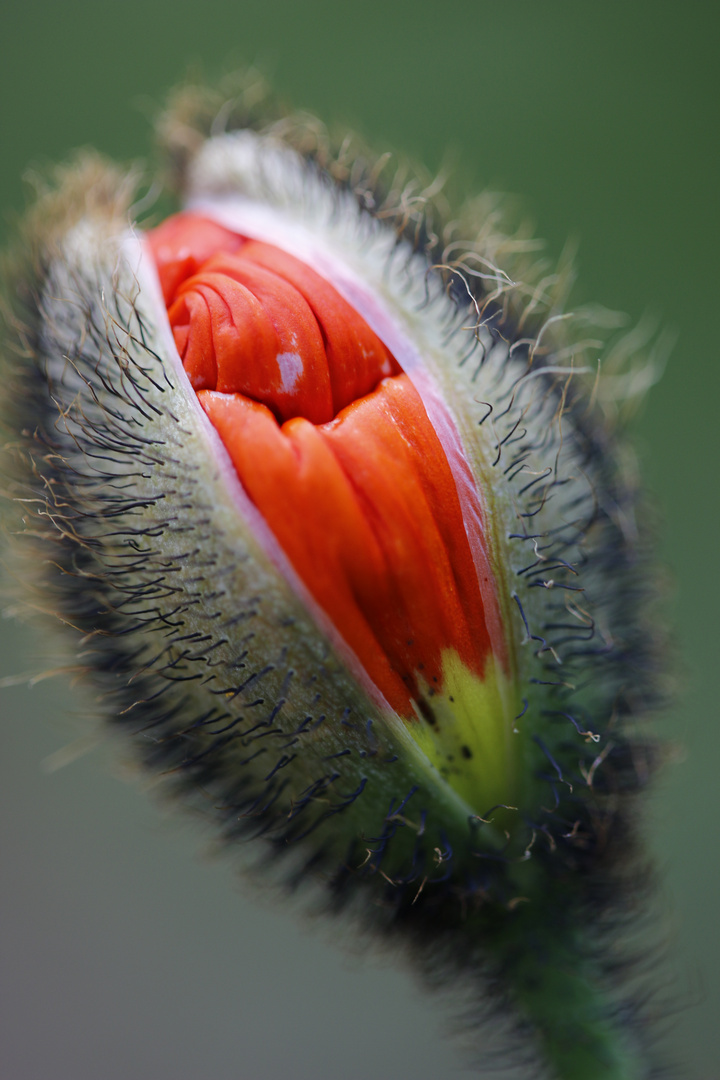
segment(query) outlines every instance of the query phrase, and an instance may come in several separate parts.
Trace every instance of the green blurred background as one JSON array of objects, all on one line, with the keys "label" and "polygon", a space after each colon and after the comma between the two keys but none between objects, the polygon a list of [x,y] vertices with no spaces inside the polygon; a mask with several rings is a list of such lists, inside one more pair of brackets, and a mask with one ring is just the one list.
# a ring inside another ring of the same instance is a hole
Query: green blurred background
[{"label": "green blurred background", "polygon": [[[720,963],[718,841],[720,730],[711,679],[717,672],[717,517],[718,117],[720,101],[717,4],[648,2],[436,2],[234,1],[4,2],[0,46],[0,206],[12,212],[24,206],[23,171],[90,144],[123,161],[148,154],[150,116],[166,90],[196,64],[209,76],[257,60],[292,101],[438,168],[450,156],[471,184],[517,193],[556,256],[569,236],[580,240],[580,297],[626,311],[635,322],[648,311],[679,332],[668,368],[635,424],[647,482],[663,517],[661,547],[673,580],[669,608],[676,631],[682,685],[676,707],[661,722],[662,731],[683,746],[682,760],[662,777],[652,801],[649,826],[664,878],[665,932],[672,953],[653,977],[680,1011],[659,1024],[687,1076],[698,1080],[720,1077]],[[93,704],[61,680],[0,690],[0,1076],[5,1080],[278,1080],[473,1077],[442,1031],[452,1013],[386,960],[336,949],[324,931],[242,893],[231,866],[204,856],[201,833],[162,816],[152,798],[124,779],[117,748],[97,750],[52,773],[42,763],[84,730]],[[27,630],[0,622],[0,677],[43,668],[44,648]]]}]

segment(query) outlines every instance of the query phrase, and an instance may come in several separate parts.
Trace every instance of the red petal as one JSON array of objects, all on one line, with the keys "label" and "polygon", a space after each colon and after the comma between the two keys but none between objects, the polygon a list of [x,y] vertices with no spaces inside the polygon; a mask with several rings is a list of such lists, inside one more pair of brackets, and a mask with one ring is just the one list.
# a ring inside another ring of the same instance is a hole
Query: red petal
[{"label": "red petal", "polygon": [[430,686],[442,686],[442,651],[453,648],[470,669],[481,675],[489,645],[483,610],[455,487],[444,453],[415,389],[405,375],[384,381],[375,392],[347,408],[334,422],[318,427],[299,417],[279,427],[269,410],[241,396],[201,392],[199,400],[223,440],[248,495],[257,506],[297,572],[393,708],[405,716],[412,715],[411,698],[418,695],[418,672]]},{"label": "red petal", "polygon": [[148,234],[153,254],[158,271],[166,305],[170,305],[181,283],[197,271],[200,265],[215,253],[236,251],[243,242],[241,237],[211,220],[192,213],[180,213],[169,218]]},{"label": "red petal", "polygon": [[[276,374],[271,395],[251,389],[245,391],[269,406],[283,420],[302,415],[316,424],[331,420],[334,413],[327,358],[317,321],[310,307],[298,290],[275,273],[244,259],[244,248],[238,255],[217,255],[204,264],[203,273],[223,274],[246,287],[260,303],[275,329],[277,335]],[[228,364],[242,369],[246,363],[245,353],[237,350],[226,359]],[[226,375],[226,385],[217,384],[219,390],[241,389],[239,385],[230,387],[231,378]]]},{"label": "red petal", "polygon": [[310,306],[321,328],[327,353],[333,397],[333,414],[374,389],[382,378],[400,371],[400,367],[363,318],[337,291],[330,283],[318,275],[306,264],[274,246],[249,239],[242,249],[242,257],[270,269],[294,285]]},{"label": "red petal", "polygon": [[180,356],[205,411],[222,438],[247,493],[261,513],[302,580],[392,707],[409,718],[422,683],[442,689],[444,653],[452,649],[470,670],[481,676],[492,645],[454,478],[442,446],[414,386],[359,313],[329,283],[301,261],[271,245],[243,238],[190,213],[168,221],[150,237],[167,291],[174,296],[168,312]]}]

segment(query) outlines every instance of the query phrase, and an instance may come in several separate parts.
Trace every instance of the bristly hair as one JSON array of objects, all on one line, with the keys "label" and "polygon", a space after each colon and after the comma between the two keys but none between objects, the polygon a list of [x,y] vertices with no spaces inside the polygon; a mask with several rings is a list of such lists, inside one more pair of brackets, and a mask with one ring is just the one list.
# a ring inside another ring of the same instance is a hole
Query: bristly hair
[{"label": "bristly hair", "polygon": [[[186,448],[187,419],[135,282],[119,272],[114,237],[131,214],[138,181],[90,155],[58,173],[25,223],[15,252],[4,267],[3,426],[9,431],[3,470],[22,522],[15,527],[16,564],[28,606],[64,623],[70,648],[87,656],[87,678],[99,688],[104,716],[133,733],[149,768],[168,775],[173,791],[217,819],[225,838],[262,834],[268,861],[279,862],[287,885],[324,879],[330,904],[409,944],[428,981],[476,976],[520,1014],[530,1000],[536,1030],[542,1027],[542,1008],[533,997],[534,964],[582,966],[607,992],[599,1026],[631,1019],[612,942],[628,915],[643,910],[652,876],[636,839],[635,799],[655,770],[662,751],[636,724],[663,701],[659,669],[665,646],[654,607],[658,591],[648,514],[638,496],[636,467],[623,427],[655,361],[638,357],[638,335],[614,336],[618,324],[599,311],[563,312],[573,277],[569,262],[550,273],[526,232],[503,229],[501,207],[485,198],[453,210],[438,182],[346,137],[334,138],[314,116],[281,112],[253,73],[233,86],[180,88],[157,123],[172,192],[185,194],[208,140],[248,129],[302,156],[304,189],[328,218],[351,198],[357,212],[352,226],[371,247],[376,226],[393,236],[385,262],[395,290],[446,319],[441,332],[467,388],[469,422],[491,433],[487,475],[507,484],[519,510],[514,529],[503,538],[511,554],[510,609],[529,652],[519,725],[532,732],[528,761],[545,794],[508,848],[462,850],[422,804],[391,740],[360,720],[356,691],[331,654],[316,649],[310,671],[301,672],[290,628],[310,625],[297,602],[284,595],[285,623],[273,617],[269,571],[253,588],[232,592],[227,529]],[[375,831],[340,849],[332,831],[339,815],[348,820],[370,799],[366,764],[372,759],[389,771],[392,799],[377,810]],[[70,258],[68,237],[89,219],[105,238],[106,262]],[[517,865],[531,858],[547,888],[541,899],[520,894]],[[562,989],[568,1039],[588,1010],[576,979],[577,1002]],[[307,758],[326,736],[330,715],[345,741],[337,751]],[[259,558],[250,541],[233,550],[234,565]],[[262,665],[254,652],[270,625],[275,637]],[[310,761],[302,787],[287,780],[303,756]],[[538,476],[527,465],[538,455],[553,463]],[[321,688],[330,672],[339,688],[331,702]],[[414,839],[408,826],[408,806],[423,823]],[[537,1037],[520,1019],[526,1046]],[[533,1049],[526,1067],[543,1071]],[[627,1035],[625,1053],[633,1057],[635,1035]]]}]

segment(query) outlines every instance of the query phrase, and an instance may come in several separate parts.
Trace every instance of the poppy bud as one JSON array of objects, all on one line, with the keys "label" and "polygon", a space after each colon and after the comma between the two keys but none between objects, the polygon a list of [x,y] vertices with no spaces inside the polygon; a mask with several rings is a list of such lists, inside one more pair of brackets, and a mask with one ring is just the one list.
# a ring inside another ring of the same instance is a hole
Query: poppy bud
[{"label": "poppy bud", "polygon": [[228,107],[224,133],[206,133],[202,106],[193,118],[165,120],[183,205],[162,223],[133,225],[128,180],[95,158],[68,169],[31,215],[9,281],[6,419],[16,433],[11,472],[26,524],[18,554],[29,582],[75,637],[109,720],[133,733],[148,766],[171,777],[183,798],[212,809],[226,838],[258,833],[298,880],[311,867],[366,920],[413,939],[426,967],[432,955],[465,974],[483,966],[522,1018],[535,1025],[548,1066],[563,1078],[643,1076],[634,1038],[615,1023],[616,991],[598,960],[586,913],[630,849],[626,805],[648,755],[626,735],[627,717],[641,715],[652,693],[651,644],[644,625],[644,544],[634,528],[634,490],[592,370],[569,338],[542,280],[523,285],[495,263],[512,244],[480,222],[464,241],[380,177],[372,163],[333,156],[316,128],[285,123],[266,130]]}]

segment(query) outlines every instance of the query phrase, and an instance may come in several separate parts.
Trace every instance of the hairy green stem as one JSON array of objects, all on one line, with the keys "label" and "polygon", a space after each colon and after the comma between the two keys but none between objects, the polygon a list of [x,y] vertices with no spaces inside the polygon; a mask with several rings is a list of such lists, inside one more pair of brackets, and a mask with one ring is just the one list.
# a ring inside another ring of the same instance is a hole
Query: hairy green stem
[{"label": "hairy green stem", "polygon": [[[581,924],[563,905],[562,897],[555,896],[556,903],[521,904],[496,926],[491,937],[491,951],[501,965],[502,981],[520,1017],[533,1028],[551,1075],[558,1080],[644,1080],[650,1073],[637,1033],[631,1029],[626,1016],[627,1012],[592,953]],[[485,925],[482,936],[487,943],[488,929]]]}]

